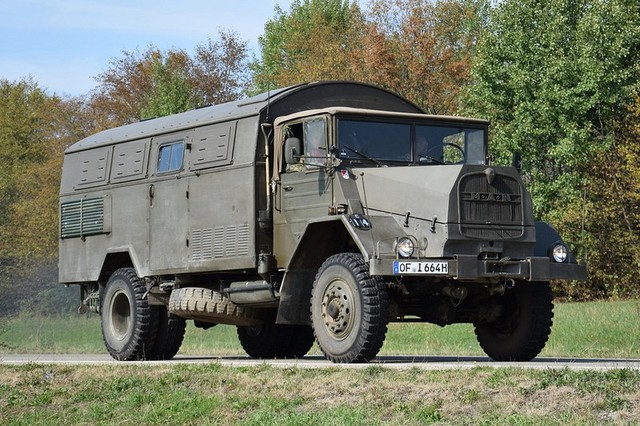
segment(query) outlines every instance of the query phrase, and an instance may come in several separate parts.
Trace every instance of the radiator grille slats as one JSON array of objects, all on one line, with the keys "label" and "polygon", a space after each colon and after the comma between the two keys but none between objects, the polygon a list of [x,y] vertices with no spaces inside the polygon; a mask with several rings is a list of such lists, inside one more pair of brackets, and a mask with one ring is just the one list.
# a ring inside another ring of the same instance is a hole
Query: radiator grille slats
[{"label": "radiator grille slats", "polygon": [[61,204],[61,238],[81,237],[83,236],[99,234],[104,232],[104,198],[91,198],[65,202]]},{"label": "radiator grille slats", "polygon": [[496,240],[503,240],[519,238],[524,234],[523,213],[523,201],[522,188],[517,180],[508,176],[496,174],[494,178],[490,181],[485,173],[475,173],[462,177],[459,186],[459,199],[460,231],[462,235],[473,238]]}]

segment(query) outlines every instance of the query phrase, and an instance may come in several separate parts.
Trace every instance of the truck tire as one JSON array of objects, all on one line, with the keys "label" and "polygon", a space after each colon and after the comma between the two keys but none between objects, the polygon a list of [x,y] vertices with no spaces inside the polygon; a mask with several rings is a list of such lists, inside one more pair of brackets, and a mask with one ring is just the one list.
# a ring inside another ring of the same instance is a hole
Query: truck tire
[{"label": "truck tire", "polygon": [[336,363],[365,362],[375,358],[383,344],[387,330],[388,316],[388,296],[384,282],[369,275],[369,269],[362,255],[353,253],[340,253],[332,256],[326,260],[320,268],[313,284],[311,299],[311,322],[316,339],[326,358]]},{"label": "truck tire", "polygon": [[551,331],[553,315],[553,296],[548,282],[520,282],[511,290],[499,297],[505,313],[498,320],[488,323],[475,323],[475,334],[480,345],[488,356],[497,361],[528,361],[536,357],[544,347]]},{"label": "truck tire", "polygon": [[313,329],[310,325],[290,325],[293,329],[292,338],[288,351],[287,358],[302,358],[310,351],[315,341]]},{"label": "truck tire", "polygon": [[310,326],[279,324],[275,324],[276,312],[274,309],[266,315],[264,320],[261,324],[253,326],[238,326],[237,331],[238,337],[243,348],[250,357],[258,359],[266,359],[281,358],[285,359],[296,358],[302,358],[312,347],[314,340],[313,333]]},{"label": "truck tire", "polygon": [[220,293],[209,289],[197,287],[186,287],[173,290],[170,297],[168,308],[169,312],[185,319],[191,319],[204,322],[237,325],[255,325],[260,323],[260,317],[258,312],[254,309],[241,306],[230,301]]},{"label": "truck tire", "polygon": [[157,310],[157,332],[154,346],[148,355],[148,359],[157,360],[167,360],[171,359],[178,353],[183,341],[186,329],[186,323],[185,319],[169,314],[165,306],[157,306],[153,309]]},{"label": "truck tire", "polygon": [[101,302],[101,327],[106,348],[112,357],[118,360],[124,361],[146,359],[154,344],[157,328],[157,312],[153,310],[144,296],[146,292],[146,285],[136,274],[132,267],[117,269],[110,277],[106,285]]}]

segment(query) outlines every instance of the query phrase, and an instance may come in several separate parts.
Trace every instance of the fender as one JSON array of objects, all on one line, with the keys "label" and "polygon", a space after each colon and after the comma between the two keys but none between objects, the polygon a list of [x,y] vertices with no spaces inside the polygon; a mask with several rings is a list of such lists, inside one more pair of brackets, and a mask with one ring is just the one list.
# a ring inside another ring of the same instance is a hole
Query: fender
[{"label": "fender", "polygon": [[138,277],[143,277],[148,276],[149,273],[148,268],[143,267],[143,266],[136,255],[133,247],[128,245],[123,247],[115,247],[108,249],[100,270],[100,277],[106,281],[113,271],[123,267],[133,267]]},{"label": "fender", "polygon": [[[536,242],[534,250],[534,256],[539,257],[549,257],[549,250],[551,246],[559,242],[564,242],[556,229],[547,222],[539,221],[535,222]],[[577,263],[576,258],[569,248],[569,246],[565,244],[569,251],[568,263],[572,264]]]},{"label": "fender", "polygon": [[280,303],[276,322],[280,324],[309,324],[309,315],[311,291],[316,274],[323,262],[332,255],[343,252],[360,252],[367,262],[381,252],[391,252],[397,237],[406,234],[392,216],[358,216],[369,221],[369,226],[356,227],[356,222],[353,217],[345,215],[339,216],[329,216],[318,220],[310,221],[292,256],[284,276],[280,292]]}]

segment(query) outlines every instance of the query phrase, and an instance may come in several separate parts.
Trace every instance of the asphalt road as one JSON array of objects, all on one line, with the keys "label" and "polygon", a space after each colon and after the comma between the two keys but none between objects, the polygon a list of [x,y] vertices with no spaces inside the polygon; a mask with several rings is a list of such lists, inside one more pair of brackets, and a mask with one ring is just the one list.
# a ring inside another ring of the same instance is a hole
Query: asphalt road
[{"label": "asphalt road", "polygon": [[366,364],[334,364],[319,356],[310,356],[297,360],[256,360],[243,356],[221,356],[211,357],[189,356],[177,356],[173,359],[168,361],[149,361],[119,362],[114,360],[106,354],[79,354],[75,355],[49,354],[9,354],[0,356],[0,365],[50,364],[61,365],[164,365],[216,363],[227,366],[242,367],[266,364],[279,368],[288,368],[292,367],[305,368],[365,368],[372,365],[388,368],[401,369],[417,368],[427,370],[468,369],[478,367],[513,367],[533,369],[560,369],[605,371],[615,369],[627,369],[640,370],[640,359],[600,359],[578,358],[537,358],[529,362],[496,362],[486,357],[462,356],[379,356],[373,362]]}]

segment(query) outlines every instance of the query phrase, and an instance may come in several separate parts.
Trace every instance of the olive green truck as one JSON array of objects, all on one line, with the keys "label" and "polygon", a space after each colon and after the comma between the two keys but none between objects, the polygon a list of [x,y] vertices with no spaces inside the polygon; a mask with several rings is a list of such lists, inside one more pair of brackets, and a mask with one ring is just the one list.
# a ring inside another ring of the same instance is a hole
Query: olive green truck
[{"label": "olive green truck", "polygon": [[550,279],[585,279],[586,272],[551,225],[534,221],[531,201],[516,167],[500,167],[489,164],[487,146],[489,122],[477,119],[427,115],[414,104],[386,90],[361,83],[333,81],[296,85],[237,101],[106,130],[75,143],[65,151],[60,194],[59,282],[80,285],[82,306],[99,313],[106,349],[117,360],[170,359],[180,350],[187,320],[204,329],[219,324],[234,324],[243,349],[253,358],[302,358],[316,342],[326,358],[334,362],[366,362],[376,357],[384,342],[389,322],[426,322],[444,326],[456,323],[473,323],[479,345],[494,360],[531,360],[543,349],[552,327],[553,305]]}]

